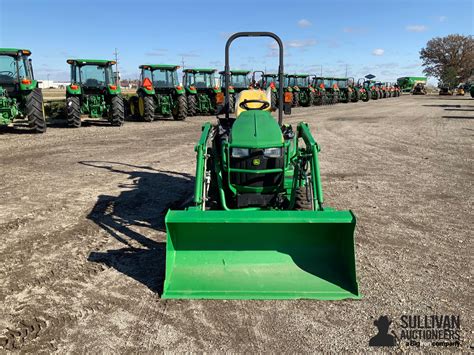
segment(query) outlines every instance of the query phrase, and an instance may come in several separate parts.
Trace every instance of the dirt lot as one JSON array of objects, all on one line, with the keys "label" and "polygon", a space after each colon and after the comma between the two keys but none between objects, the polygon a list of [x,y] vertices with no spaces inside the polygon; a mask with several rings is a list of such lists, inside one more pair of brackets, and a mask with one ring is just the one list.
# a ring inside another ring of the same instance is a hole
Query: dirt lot
[{"label": "dirt lot", "polygon": [[357,301],[218,301],[160,300],[164,274],[164,215],[167,209],[190,195],[193,186],[194,164],[193,147],[199,136],[201,123],[213,118],[197,117],[181,122],[162,120],[152,123],[128,122],[121,128],[110,127],[106,124],[92,123],[80,129],[66,129],[61,121],[55,121],[44,136],[8,132],[0,133],[0,236],[0,298],[2,313],[0,317],[0,348],[31,352],[56,350],[61,352],[175,350],[311,352],[321,350],[368,351],[368,339],[376,333],[373,321],[383,314],[393,319],[396,332],[401,314],[429,315],[434,314],[461,315],[462,345],[466,350],[472,342],[472,236],[474,99],[466,97],[405,97],[320,108],[296,108],[288,122],[308,121],[322,148],[320,159],[326,203],[340,209],[352,209],[358,217],[356,236],[358,278],[364,299]]}]

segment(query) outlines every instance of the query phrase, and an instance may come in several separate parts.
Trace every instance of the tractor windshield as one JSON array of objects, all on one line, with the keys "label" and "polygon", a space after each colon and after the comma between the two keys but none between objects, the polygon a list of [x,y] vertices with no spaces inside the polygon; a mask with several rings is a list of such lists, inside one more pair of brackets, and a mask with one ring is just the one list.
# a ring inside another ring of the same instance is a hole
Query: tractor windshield
[{"label": "tractor windshield", "polygon": [[264,82],[265,87],[268,87],[273,82],[276,87],[278,87],[278,78],[273,76],[264,76],[263,79],[265,83]]},{"label": "tractor windshield", "polygon": [[293,86],[304,87],[305,87],[309,86],[308,79],[308,77],[294,77],[292,83]]},{"label": "tractor windshield", "polygon": [[7,84],[13,84],[24,78],[32,78],[32,75],[30,67],[27,56],[18,56],[4,55],[0,55],[0,83]]},{"label": "tractor windshield", "polygon": [[157,69],[153,71],[152,78],[153,86],[156,88],[171,88],[176,86],[179,84],[178,80],[177,71],[173,70],[159,69]]},{"label": "tractor windshield", "polygon": [[103,87],[114,81],[113,78],[112,68],[109,66],[101,66],[90,64],[86,64],[78,67],[79,79],[83,86],[91,88],[98,88]]},{"label": "tractor windshield", "polygon": [[327,88],[331,88],[332,84],[332,80],[330,79],[323,79],[324,85]]},{"label": "tractor windshield", "polygon": [[245,74],[231,74],[231,85],[237,88],[248,88],[250,85],[250,81],[247,75]]},{"label": "tractor windshield", "polygon": [[209,72],[186,72],[185,78],[186,84],[186,85],[190,86],[194,86],[197,88],[210,88],[215,86],[213,73]]},{"label": "tractor windshield", "polygon": [[337,80],[337,84],[339,88],[347,88],[347,80]]}]

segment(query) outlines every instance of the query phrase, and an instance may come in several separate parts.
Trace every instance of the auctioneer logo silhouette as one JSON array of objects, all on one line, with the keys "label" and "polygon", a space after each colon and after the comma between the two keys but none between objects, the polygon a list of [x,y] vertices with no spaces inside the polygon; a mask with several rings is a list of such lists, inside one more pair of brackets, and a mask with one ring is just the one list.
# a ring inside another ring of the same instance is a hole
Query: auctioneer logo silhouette
[{"label": "auctioneer logo silhouette", "polygon": [[379,319],[374,321],[374,325],[378,328],[378,333],[369,340],[369,346],[396,346],[396,340],[394,336],[388,333],[391,322],[387,316],[380,316]]}]

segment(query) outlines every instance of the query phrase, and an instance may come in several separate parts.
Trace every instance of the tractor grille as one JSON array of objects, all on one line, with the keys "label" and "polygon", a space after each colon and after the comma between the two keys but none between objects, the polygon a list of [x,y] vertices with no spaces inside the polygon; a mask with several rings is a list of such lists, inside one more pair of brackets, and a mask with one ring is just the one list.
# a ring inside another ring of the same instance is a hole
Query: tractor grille
[{"label": "tractor grille", "polygon": [[[251,149],[248,157],[239,158],[231,157],[230,160],[230,167],[234,168],[252,170],[260,170],[282,168],[284,167],[284,157],[274,158],[264,157],[262,149]],[[279,186],[283,178],[283,173],[255,174],[247,173],[231,172],[231,183],[236,185],[254,187],[266,187]]]}]

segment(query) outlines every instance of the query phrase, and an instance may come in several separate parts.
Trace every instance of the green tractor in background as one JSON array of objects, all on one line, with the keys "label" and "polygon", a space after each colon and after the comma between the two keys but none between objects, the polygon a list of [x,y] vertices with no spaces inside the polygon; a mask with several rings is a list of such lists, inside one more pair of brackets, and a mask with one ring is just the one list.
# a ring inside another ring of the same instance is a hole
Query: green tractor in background
[{"label": "green tractor in background", "polygon": [[0,48],[0,127],[13,125],[14,119],[27,119],[29,127],[36,133],[44,133],[47,128],[45,117],[42,92],[38,87],[38,81],[34,79],[33,70],[30,58],[31,52],[25,49],[7,48]]},{"label": "green tractor in background", "polygon": [[315,75],[312,79],[312,86],[315,90],[314,105],[318,106],[322,105],[326,105],[329,104],[329,100],[328,95],[325,88],[324,78]]},{"label": "green tractor in background", "polygon": [[293,95],[298,96],[297,99],[298,105],[305,107],[311,106],[314,104],[315,96],[315,91],[311,84],[310,79],[310,74],[288,74],[289,81],[289,85],[293,90]]},{"label": "green tractor in background", "polygon": [[359,99],[363,101],[363,102],[367,102],[371,99],[371,95],[372,95],[368,87],[365,86],[364,83],[366,79],[364,78],[359,78],[356,85],[355,86],[358,91],[359,95]]},{"label": "green tractor in background", "polygon": [[183,84],[186,90],[188,111],[188,116],[217,114],[222,107],[224,100],[223,94],[220,88],[216,85],[214,75],[217,69],[193,69],[189,68],[184,70]]},{"label": "green tractor in background", "polygon": [[381,98],[381,93],[379,88],[374,80],[366,80],[363,82],[363,86],[367,91],[369,93],[370,99],[377,100],[380,98]]},{"label": "green tractor in background", "polygon": [[352,88],[350,87],[348,82],[348,78],[335,78],[335,81],[339,90],[339,102],[346,103],[348,103],[352,101],[352,97],[354,92]]},{"label": "green tractor in background", "polygon": [[[279,81],[278,74],[274,73],[266,73],[262,71],[255,71],[253,74],[253,81],[254,85],[260,88],[265,91],[270,90],[271,107],[274,112],[278,107],[279,95],[278,97],[279,89]],[[258,81],[256,79],[256,73],[262,73]],[[283,90],[286,92],[286,88]]]},{"label": "green tractor in background", "polygon": [[[251,84],[249,75],[252,71],[244,70],[232,70],[230,78],[229,95],[229,99],[231,111],[232,113],[234,110],[236,95],[242,91],[248,89]],[[224,71],[220,71],[220,78],[221,92],[224,88]]]},{"label": "green tractor in background", "polygon": [[150,122],[154,120],[156,115],[164,117],[168,117],[172,116],[174,120],[184,120],[187,116],[187,100],[184,87],[179,84],[177,71],[180,67],[178,65],[156,64],[146,64],[138,66],[141,71],[140,81],[141,85],[137,90],[137,96],[130,97],[130,111],[133,116],[142,118],[145,122]]},{"label": "green tractor in background", "polygon": [[66,104],[67,122],[68,126],[77,128],[81,126],[82,121],[80,116],[87,115],[91,118],[105,118],[114,126],[122,126],[125,116],[124,103],[120,87],[116,82],[115,75],[112,68],[117,62],[110,60],[82,59],[68,59],[67,62],[71,67],[71,75],[70,84],[66,88]]},{"label": "green tractor in background", "polygon": [[336,104],[339,102],[340,98],[340,92],[339,88],[337,84],[337,79],[332,77],[325,77],[321,78],[324,85],[325,90],[328,103],[331,104]]},{"label": "green tractor in background", "polygon": [[241,92],[235,117],[231,117],[229,111],[229,50],[231,42],[238,37],[269,36],[276,40],[280,48],[278,82],[283,82],[283,44],[279,37],[269,32],[245,32],[231,35],[226,44],[225,69],[226,76],[225,117],[218,117],[217,122],[203,124],[200,140],[195,147],[196,157],[196,172],[193,205],[183,210],[169,210],[164,218],[167,232],[166,253],[166,271],[162,299],[307,299],[336,300],[361,297],[357,285],[354,246],[355,216],[350,210],[338,211],[324,205],[318,157],[321,148],[313,137],[308,124],[301,122],[294,127],[283,123],[283,110],[288,114],[291,110],[291,95],[279,86],[279,98],[286,97],[278,102],[278,119],[272,116],[266,94],[261,90],[252,89]]}]

